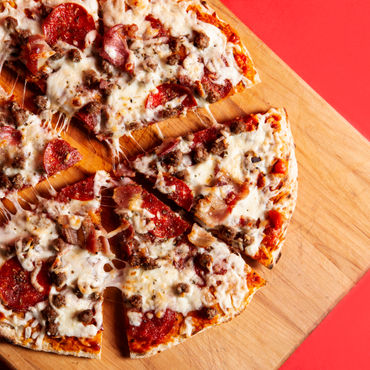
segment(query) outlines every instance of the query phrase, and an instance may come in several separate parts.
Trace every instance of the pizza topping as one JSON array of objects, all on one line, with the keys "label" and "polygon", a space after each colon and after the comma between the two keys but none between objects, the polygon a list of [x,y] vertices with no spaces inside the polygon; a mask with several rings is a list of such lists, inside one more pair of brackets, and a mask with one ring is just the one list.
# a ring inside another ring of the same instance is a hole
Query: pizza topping
[{"label": "pizza topping", "polygon": [[95,30],[95,23],[91,15],[87,12],[85,8],[75,3],[66,3],[55,7],[45,20],[43,24],[43,30],[46,40],[50,45],[54,45],[60,40],[77,47],[80,49],[85,49],[85,40],[87,35],[90,31]]},{"label": "pizza topping", "polygon": [[21,133],[17,130],[14,128],[10,126],[0,126],[0,145],[6,144],[9,145],[16,145],[20,144],[21,140]]},{"label": "pizza topping", "polygon": [[209,153],[208,153],[206,148],[202,146],[197,146],[193,152],[193,160],[196,164],[197,163],[203,162],[209,158]]},{"label": "pizza topping", "polygon": [[54,295],[52,300],[53,304],[56,308],[60,308],[66,305],[66,299],[64,295],[62,294],[56,294],[58,295]]},{"label": "pizza topping", "polygon": [[203,253],[198,255],[196,260],[200,267],[206,272],[210,272],[210,268],[213,260],[211,255],[207,253]]},{"label": "pizza topping", "polygon": [[218,313],[218,312],[215,308],[211,307],[207,307],[203,309],[202,312],[205,318],[209,320],[213,319]]},{"label": "pizza topping", "polygon": [[191,190],[186,183],[168,174],[164,174],[162,179],[158,177],[155,187],[163,193],[168,193],[169,198],[176,202],[179,206],[189,211],[191,209],[193,202],[193,195]]},{"label": "pizza topping", "polygon": [[24,121],[27,121],[28,116],[26,111],[22,108],[15,102],[10,102],[9,105],[9,109],[12,117],[15,122],[16,126],[20,126],[26,122]]},{"label": "pizza topping", "polygon": [[151,345],[161,343],[165,336],[170,332],[174,325],[176,321],[176,314],[174,311],[167,309],[161,317],[157,317],[153,312],[150,319],[148,317],[148,313],[144,316],[139,326],[130,325],[128,329],[128,333],[129,337],[133,339],[133,341],[140,341],[145,342],[146,346],[150,347]]},{"label": "pizza topping", "polygon": [[[127,64],[130,52],[128,48],[126,39],[125,34],[126,27],[122,24],[118,24],[111,28],[105,33],[103,41],[103,49],[100,55],[114,66],[123,70],[127,70],[128,68]],[[132,37],[135,31],[135,27],[132,27],[130,33]]]},{"label": "pizza topping", "polygon": [[50,322],[55,322],[55,321],[58,316],[57,312],[49,305],[42,311],[42,314],[45,319]]},{"label": "pizza topping", "polygon": [[227,142],[221,138],[221,140],[217,140],[212,146],[210,152],[212,154],[220,156],[223,156],[227,150],[228,146]]},{"label": "pizza topping", "polygon": [[190,289],[190,288],[189,284],[183,283],[178,283],[174,288],[177,295],[184,295],[185,293],[189,293]]},{"label": "pizza topping", "polygon": [[82,311],[78,313],[78,320],[82,322],[83,323],[87,324],[91,322],[94,316],[93,311],[91,309],[87,309],[87,310]]},{"label": "pizza topping", "polygon": [[208,47],[209,45],[210,39],[205,33],[201,32],[195,32],[194,39],[194,44],[197,48],[202,49],[204,49]]},{"label": "pizza topping", "polygon": [[36,75],[45,64],[48,59],[55,53],[52,49],[46,42],[44,38],[40,35],[33,35],[28,38],[28,42],[24,46],[22,52],[22,57],[25,61],[26,66],[32,74]]},{"label": "pizza topping", "polygon": [[62,287],[65,283],[67,279],[66,273],[62,272],[51,272],[50,276],[51,278],[52,283],[56,285],[58,287]]},{"label": "pizza topping", "polygon": [[157,38],[166,37],[170,36],[168,30],[166,30],[162,23],[156,18],[155,18],[151,15],[147,15],[145,18],[146,21],[150,22],[152,28],[156,31],[153,36],[153,37]]},{"label": "pizza topping", "polygon": [[40,95],[35,97],[34,102],[37,108],[39,113],[45,110],[49,107],[49,103],[48,98],[44,95]]},{"label": "pizza topping", "polygon": [[88,70],[83,71],[83,77],[82,75],[84,85],[88,88],[93,89],[98,87],[100,82],[98,75],[96,71],[92,69],[88,69]]},{"label": "pizza topping", "polygon": [[14,17],[8,16],[5,18],[4,25],[6,29],[14,31],[18,25],[18,21]]},{"label": "pizza topping", "polygon": [[78,150],[69,145],[66,141],[59,139],[53,139],[47,146],[44,153],[44,164],[45,170],[49,176],[66,169],[72,166],[78,162],[82,159],[82,155],[78,151]]},{"label": "pizza topping", "polygon": [[71,199],[82,201],[86,201],[93,200],[95,194],[94,189],[94,185],[95,176],[90,176],[88,178],[69,186],[63,188],[58,195],[58,199],[66,202]]},{"label": "pizza topping", "polygon": [[287,171],[287,165],[285,161],[281,159],[278,159],[274,164],[272,168],[272,173],[277,174],[285,174]]},{"label": "pizza topping", "polygon": [[145,104],[146,108],[153,109],[160,107],[164,107],[168,102],[172,101],[177,98],[183,98],[180,104],[180,109],[187,108],[196,107],[197,103],[191,92],[187,87],[177,84],[163,84],[157,87],[157,92],[150,94],[147,99]]},{"label": "pizza topping", "polygon": [[283,224],[283,217],[281,213],[279,211],[275,210],[270,210],[268,213],[268,217],[270,224],[273,229],[281,229],[281,228]]},{"label": "pizza topping", "polygon": [[67,54],[68,58],[73,62],[76,63],[80,62],[82,58],[79,50],[75,48],[71,49],[70,49]]},{"label": "pizza topping", "polygon": [[130,297],[128,301],[130,305],[134,308],[138,309],[139,311],[142,307],[142,296],[140,295],[134,295]]},{"label": "pizza topping", "polygon": [[47,264],[44,263],[37,277],[38,284],[42,287],[41,291],[37,290],[31,283],[31,275],[29,271],[24,270],[16,257],[13,257],[5,262],[0,269],[0,296],[1,300],[6,307],[17,312],[24,312],[35,305],[39,302],[46,300],[49,293],[50,284],[47,272],[48,268]]},{"label": "pizza topping", "polygon": [[161,158],[161,162],[166,165],[172,167],[176,167],[180,165],[183,159],[183,153],[179,150],[171,150],[166,153],[164,152],[160,154]]},{"label": "pizza topping", "polygon": [[142,207],[147,210],[153,215],[152,219],[156,227],[149,231],[149,232],[159,238],[170,238],[175,237],[182,234],[189,226],[188,224],[179,217],[166,206],[155,197],[151,194],[147,193],[144,197]]}]

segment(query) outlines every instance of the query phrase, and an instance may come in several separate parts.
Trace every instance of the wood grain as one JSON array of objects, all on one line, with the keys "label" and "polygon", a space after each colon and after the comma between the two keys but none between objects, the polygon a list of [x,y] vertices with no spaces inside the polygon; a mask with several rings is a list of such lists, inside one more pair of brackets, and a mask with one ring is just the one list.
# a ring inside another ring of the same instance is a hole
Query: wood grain
[{"label": "wood grain", "polygon": [[[220,16],[236,28],[250,51],[260,73],[263,82],[255,88],[212,106],[211,110],[218,120],[228,119],[240,114],[266,110],[272,106],[285,106],[289,114],[296,143],[299,168],[299,192],[297,208],[289,230],[282,258],[272,272],[259,266],[254,266],[268,281],[267,286],[257,294],[247,310],[233,321],[201,334],[181,345],[152,358],[140,360],[128,360],[121,317],[120,297],[116,290],[107,291],[104,313],[105,325],[102,360],[86,360],[38,353],[0,343],[0,355],[10,364],[21,369],[29,369],[51,367],[55,369],[75,368],[84,369],[118,368],[135,369],[231,369],[235,368],[252,369],[268,369],[278,367],[318,324],[348,290],[353,286],[369,267],[370,261],[369,234],[369,146],[367,141],[344,119],[320,97],[217,0],[209,0]],[[165,135],[181,134],[202,126],[197,115],[192,114],[187,117],[163,122],[158,126]],[[96,157],[86,158],[76,170],[81,176],[107,164],[95,150]],[[157,130],[154,126],[135,135],[137,141],[145,148],[159,140]],[[89,154],[88,142],[72,130],[66,136],[67,140],[74,140],[75,146],[83,145]],[[123,139],[126,153],[131,153],[139,149],[131,140]],[[200,117],[206,117],[207,112],[200,112]]]}]

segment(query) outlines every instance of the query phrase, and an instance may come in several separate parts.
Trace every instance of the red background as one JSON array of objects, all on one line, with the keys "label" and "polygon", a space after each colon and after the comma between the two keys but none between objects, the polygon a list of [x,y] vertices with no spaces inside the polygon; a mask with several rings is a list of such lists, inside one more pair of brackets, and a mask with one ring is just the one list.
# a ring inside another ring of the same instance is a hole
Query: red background
[{"label": "red background", "polygon": [[[222,0],[243,22],[359,131],[370,139],[370,129],[368,109],[370,96],[370,0]],[[306,370],[321,369],[370,369],[370,272],[344,298],[283,365],[283,370],[298,369]]]}]

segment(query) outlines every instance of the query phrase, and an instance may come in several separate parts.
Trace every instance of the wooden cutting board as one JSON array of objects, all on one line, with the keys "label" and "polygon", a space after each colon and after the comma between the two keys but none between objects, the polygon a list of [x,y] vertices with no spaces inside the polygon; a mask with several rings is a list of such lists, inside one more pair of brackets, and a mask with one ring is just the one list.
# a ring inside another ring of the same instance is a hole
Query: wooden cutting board
[{"label": "wooden cutting board", "polygon": [[[0,344],[0,355],[6,363],[19,369],[40,368],[64,369],[69,368],[89,369],[114,368],[141,369],[236,369],[268,369],[278,367],[318,324],[368,269],[370,263],[369,230],[370,199],[369,192],[370,155],[368,142],[343,118],[321,98],[230,12],[217,0],[209,0],[220,16],[234,26],[241,36],[251,53],[263,81],[260,85],[241,94],[212,106],[211,110],[217,120],[228,119],[240,114],[263,111],[272,106],[284,106],[288,111],[296,144],[296,151],[299,168],[299,190],[298,203],[288,234],[282,257],[277,266],[271,271],[259,266],[254,266],[268,281],[267,286],[257,294],[245,312],[231,322],[198,335],[179,346],[149,359],[131,360],[127,357],[127,350],[121,316],[120,293],[114,290],[107,291],[104,311],[105,327],[102,360],[91,360],[33,352],[6,344]],[[77,180],[87,174],[103,168],[109,170],[110,166],[106,150],[92,139],[87,139],[81,131],[72,127],[64,136],[85,155],[85,159],[76,167],[52,178],[52,183],[57,186]],[[185,118],[169,120],[159,125],[165,135],[181,134],[202,126],[198,116],[192,114]],[[137,133],[136,138],[145,149],[158,141],[157,130],[155,126]],[[131,153],[138,149],[128,140],[122,140],[126,152]],[[4,72],[0,78],[1,85],[12,86],[11,78]],[[14,92],[15,96],[22,100],[23,85],[16,84]],[[199,116],[207,123],[207,112],[201,112]],[[29,104],[30,95],[26,94],[25,105]]]}]

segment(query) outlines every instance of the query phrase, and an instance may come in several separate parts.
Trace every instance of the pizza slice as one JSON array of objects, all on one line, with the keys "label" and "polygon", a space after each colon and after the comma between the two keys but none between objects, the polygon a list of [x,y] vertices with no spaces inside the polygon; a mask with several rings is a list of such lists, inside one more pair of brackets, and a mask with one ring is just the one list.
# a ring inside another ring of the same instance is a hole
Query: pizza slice
[{"label": "pizza slice", "polygon": [[[100,199],[98,193],[94,203],[85,196],[83,200],[75,199],[91,193],[90,180],[66,188],[52,200],[45,199],[30,211],[19,209],[0,229],[0,336],[15,344],[36,350],[86,357],[99,358],[102,344],[102,309],[103,291],[112,278],[113,270],[109,272],[105,269],[105,265],[111,265],[111,254],[103,232],[92,220],[92,214],[98,213]],[[75,198],[71,203],[64,203],[73,191]],[[100,191],[97,181],[102,179],[101,173],[95,180],[95,190]],[[77,187],[81,193],[74,193]]]},{"label": "pizza slice", "polygon": [[59,171],[67,169],[81,160],[82,156],[78,151],[58,136],[59,135],[37,116],[23,109],[15,102],[0,96],[0,198],[4,197],[10,192],[20,189],[27,186],[34,186],[44,178],[53,175]]},{"label": "pizza slice", "polygon": [[206,329],[230,320],[241,312],[249,302],[254,294],[264,283],[263,279],[247,265],[239,255],[231,251],[228,246],[197,225],[191,226],[156,198],[134,182],[126,178],[115,188],[113,197],[116,203],[116,213],[121,217],[122,223],[119,239],[128,264],[124,271],[121,286],[125,304],[125,316],[128,344],[132,358],[150,356],[169,348]]},{"label": "pizza slice", "polygon": [[42,93],[35,101],[40,110],[48,114],[62,111],[68,119],[75,115],[102,140],[108,140],[118,150],[118,138],[133,130],[217,101],[258,82],[259,78],[248,53],[235,31],[227,24],[219,19],[212,9],[203,1],[195,0],[84,1],[34,0],[17,3],[7,0],[0,9],[0,39],[3,46],[2,59],[17,72],[22,69],[20,63],[27,67],[26,79],[37,84]]},{"label": "pizza slice", "polygon": [[176,138],[166,141],[151,153],[140,155],[132,162],[133,168],[143,174],[153,183],[155,188],[170,198],[187,211],[191,211],[204,226],[239,251],[257,260],[267,266],[271,266],[278,260],[288,224],[293,212],[297,195],[297,167],[294,150],[294,144],[286,114],[283,109],[272,109],[265,114],[254,114],[250,116],[242,117],[194,133],[185,138]]}]

